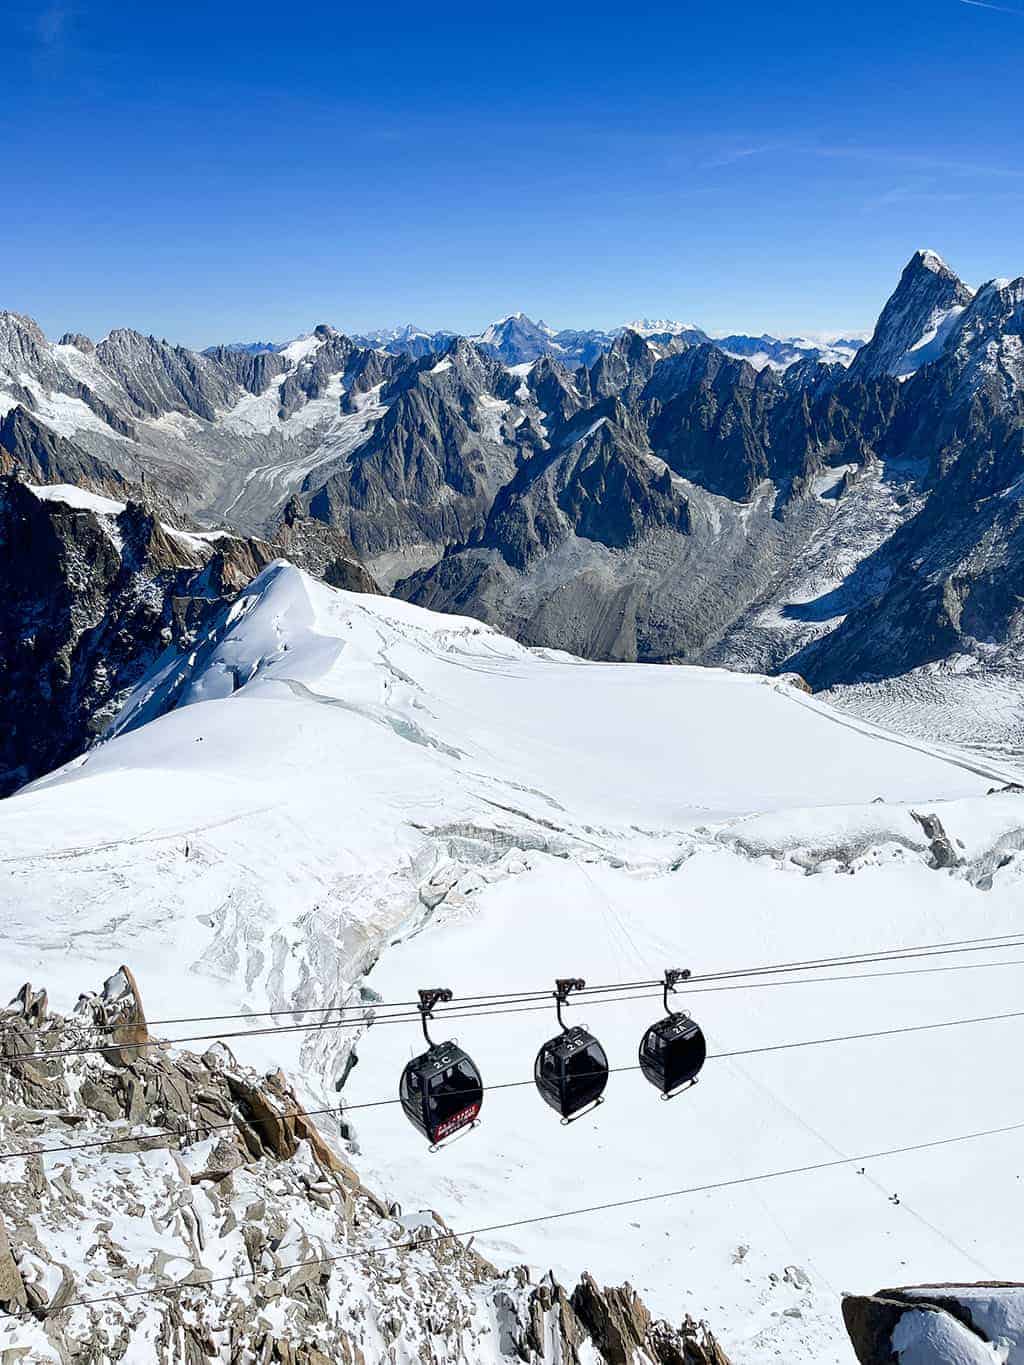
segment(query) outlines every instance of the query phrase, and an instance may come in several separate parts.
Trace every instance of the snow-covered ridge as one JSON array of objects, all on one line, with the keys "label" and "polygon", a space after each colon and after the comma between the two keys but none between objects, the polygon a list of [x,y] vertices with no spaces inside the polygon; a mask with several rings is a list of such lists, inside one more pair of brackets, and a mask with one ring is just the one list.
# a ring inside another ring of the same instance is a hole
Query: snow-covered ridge
[{"label": "snow-covered ridge", "polygon": [[[116,519],[126,510],[126,504],[73,485],[57,484],[53,485],[29,485],[30,491],[41,501],[58,502],[75,509],[92,512],[105,520]],[[192,549],[207,550],[217,541],[222,539],[235,540],[239,538],[233,532],[223,529],[202,531],[181,529],[161,522],[162,529],[169,535],[183,542]]]},{"label": "snow-covered ridge", "polygon": [[634,331],[643,336],[661,334],[678,335],[690,332],[700,333],[704,331],[696,324],[667,319],[654,319],[646,318],[634,319],[623,324],[624,329]]}]

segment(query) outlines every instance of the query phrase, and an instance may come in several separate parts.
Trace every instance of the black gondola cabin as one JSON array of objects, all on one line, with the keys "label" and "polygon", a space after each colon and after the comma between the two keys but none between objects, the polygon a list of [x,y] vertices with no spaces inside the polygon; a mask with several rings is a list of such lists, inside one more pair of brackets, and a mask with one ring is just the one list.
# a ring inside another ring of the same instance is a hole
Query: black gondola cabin
[{"label": "black gondola cabin", "polygon": [[585,1029],[577,1027],[565,1030],[542,1046],[535,1061],[535,1083],[543,1099],[567,1121],[600,1100],[608,1080],[608,1060],[602,1045]]},{"label": "black gondola cabin", "polygon": [[706,1041],[698,1024],[686,1013],[673,1013],[653,1024],[644,1035],[639,1048],[639,1064],[644,1075],[666,1098],[694,1082],[706,1059]]},{"label": "black gondola cabin", "polygon": [[407,1117],[435,1147],[476,1123],[482,1105],[483,1087],[481,1076],[472,1059],[454,1041],[434,1045],[406,1065],[400,1081],[400,1100]]}]

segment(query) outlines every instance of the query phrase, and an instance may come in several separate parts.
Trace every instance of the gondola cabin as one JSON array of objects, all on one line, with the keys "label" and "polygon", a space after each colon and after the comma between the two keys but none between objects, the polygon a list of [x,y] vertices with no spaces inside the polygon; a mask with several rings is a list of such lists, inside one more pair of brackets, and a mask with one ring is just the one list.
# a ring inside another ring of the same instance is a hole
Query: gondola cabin
[{"label": "gondola cabin", "polygon": [[673,1013],[653,1024],[643,1036],[639,1050],[639,1063],[644,1076],[667,1098],[694,1083],[705,1062],[707,1050],[705,1038],[698,1024],[686,1013]]},{"label": "gondola cabin", "polygon": [[544,1044],[538,1053],[535,1063],[535,1083],[543,1099],[568,1122],[589,1107],[599,1103],[608,1080],[608,1060],[602,1045],[582,1027],[568,1028]]},{"label": "gondola cabin", "polygon": [[400,1081],[400,1101],[408,1118],[433,1146],[440,1145],[477,1122],[483,1099],[483,1086],[480,1074],[473,1060],[454,1041],[434,1045],[406,1065]]}]

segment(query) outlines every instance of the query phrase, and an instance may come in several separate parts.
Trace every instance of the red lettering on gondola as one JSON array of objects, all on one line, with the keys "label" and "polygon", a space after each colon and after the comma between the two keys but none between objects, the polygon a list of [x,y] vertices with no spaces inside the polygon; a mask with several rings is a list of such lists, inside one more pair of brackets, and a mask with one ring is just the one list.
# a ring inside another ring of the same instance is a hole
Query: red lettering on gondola
[{"label": "red lettering on gondola", "polygon": [[432,1139],[435,1143],[475,1120],[480,1110],[480,1103],[475,1103],[463,1109],[436,1127],[433,1132]]}]

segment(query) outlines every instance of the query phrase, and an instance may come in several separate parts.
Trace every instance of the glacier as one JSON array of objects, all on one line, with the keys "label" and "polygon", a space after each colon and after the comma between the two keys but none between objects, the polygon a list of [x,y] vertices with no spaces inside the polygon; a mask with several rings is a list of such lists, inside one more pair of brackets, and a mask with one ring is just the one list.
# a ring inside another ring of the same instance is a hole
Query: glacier
[{"label": "glacier", "polygon": [[[459,996],[544,988],[565,973],[604,983],[649,979],[677,964],[701,972],[1017,932],[1024,862],[1024,813],[1014,764],[902,736],[836,711],[789,680],[682,666],[595,663],[518,644],[478,621],[328,588],[280,560],[263,571],[187,655],[168,653],[135,691],[104,742],[0,805],[0,914],[10,995],[26,980],[46,983],[58,1008],[127,960],[141,984],[152,1023],[238,1013],[251,1021],[164,1024],[166,1038],[231,1037],[234,1054],[255,1069],[283,1068],[304,1104],[341,1108],[335,1135],[367,1180],[411,1211],[440,1204],[455,1229],[568,1210],[1024,1120],[1016,1020],[748,1056],[711,1058],[696,1090],[665,1105],[634,1071],[613,1075],[603,1107],[565,1130],[528,1087],[489,1094],[479,1131],[434,1156],[393,1105],[344,1113],[345,1107],[394,1097],[401,1065],[421,1047],[416,1026],[257,1032],[269,1023],[309,1023],[305,1010],[412,998],[420,985],[448,985]],[[733,1361],[850,1362],[839,1292],[890,1281],[1007,1278],[1020,1243],[1019,1133],[949,1147],[510,1230],[478,1241],[493,1262],[634,1283],[657,1314],[708,1318]],[[798,985],[689,991],[679,998],[703,1025],[713,1054],[1013,1011],[1024,963],[1009,949],[961,954],[910,975],[855,968]],[[491,1084],[529,1079],[535,1050],[556,1028],[553,1010],[458,1021],[457,1034]],[[657,996],[568,1011],[601,1038],[615,1068],[632,1065],[639,1036],[662,1008]],[[958,864],[939,869],[917,813],[940,820]]]}]

